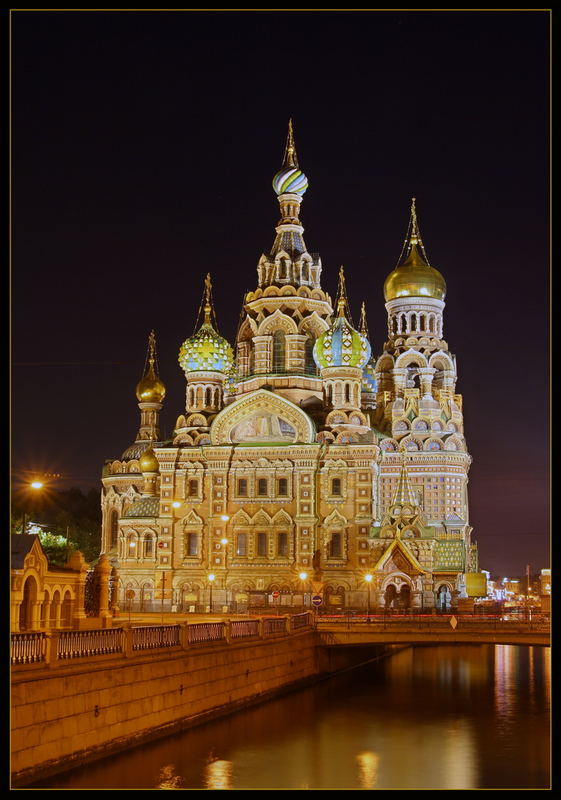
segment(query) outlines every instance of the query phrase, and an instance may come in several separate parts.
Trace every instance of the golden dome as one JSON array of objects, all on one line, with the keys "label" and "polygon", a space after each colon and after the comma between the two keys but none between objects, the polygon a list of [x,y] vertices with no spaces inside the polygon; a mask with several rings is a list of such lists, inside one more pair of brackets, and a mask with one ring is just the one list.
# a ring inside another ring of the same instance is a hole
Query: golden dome
[{"label": "golden dome", "polygon": [[136,390],[136,395],[139,402],[153,402],[160,403],[164,398],[166,393],[166,389],[162,381],[157,377],[152,369],[141,379],[137,385]]},{"label": "golden dome", "polygon": [[446,293],[446,283],[440,272],[428,264],[423,258],[417,247],[416,239],[412,237],[410,252],[406,260],[389,274],[384,283],[384,295],[386,301],[402,297],[429,297],[444,300]]},{"label": "golden dome", "polygon": [[155,455],[153,448],[149,447],[142,455],[139,460],[140,469],[142,473],[149,472],[159,472],[159,463]]}]

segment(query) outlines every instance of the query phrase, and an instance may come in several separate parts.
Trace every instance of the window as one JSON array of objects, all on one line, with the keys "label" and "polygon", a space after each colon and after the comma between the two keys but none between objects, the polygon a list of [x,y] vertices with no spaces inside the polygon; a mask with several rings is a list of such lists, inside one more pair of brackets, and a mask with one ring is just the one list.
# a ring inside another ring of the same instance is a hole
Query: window
[{"label": "window", "polygon": [[237,490],[238,496],[241,496],[246,497],[247,495],[247,479],[239,479],[237,485]]},{"label": "window", "polygon": [[258,490],[257,492],[258,496],[267,496],[268,491],[267,484],[267,479],[265,478],[262,478],[258,479]]},{"label": "window", "polygon": [[257,555],[262,557],[267,556],[267,534],[264,532],[258,532],[257,535]]},{"label": "window", "polygon": [[237,535],[236,546],[236,556],[247,556],[247,533],[240,533]]},{"label": "window", "polygon": [[331,536],[329,551],[329,556],[332,558],[340,558],[342,555],[342,537],[340,532],[334,532]]},{"label": "window", "polygon": [[153,545],[153,540],[151,536],[147,536],[144,541],[144,555],[146,558],[154,556],[153,555],[154,550]]},{"label": "window", "polygon": [[288,556],[288,535],[285,531],[278,534],[277,539],[277,552],[278,556],[284,557]]},{"label": "window", "polygon": [[278,484],[278,495],[281,496],[287,496],[288,494],[288,480],[285,478],[280,478]]},{"label": "window", "polygon": [[112,510],[110,518],[110,547],[115,547],[117,543],[118,535],[118,513],[116,510]]},{"label": "window", "polygon": [[186,551],[188,556],[198,556],[198,536],[196,532],[187,532],[187,546]]},{"label": "window", "polygon": [[191,497],[198,496],[198,480],[194,479],[192,479],[188,481],[188,496]]},{"label": "window", "polygon": [[273,353],[272,372],[281,373],[285,371],[285,334],[281,331],[276,331],[273,335]]},{"label": "window", "polygon": [[333,478],[332,481],[331,491],[332,495],[339,496],[341,496],[341,479],[339,478]]},{"label": "window", "polygon": [[309,375],[318,375],[318,369],[316,365],[313,357],[314,339],[309,335],[305,343],[305,373]]}]

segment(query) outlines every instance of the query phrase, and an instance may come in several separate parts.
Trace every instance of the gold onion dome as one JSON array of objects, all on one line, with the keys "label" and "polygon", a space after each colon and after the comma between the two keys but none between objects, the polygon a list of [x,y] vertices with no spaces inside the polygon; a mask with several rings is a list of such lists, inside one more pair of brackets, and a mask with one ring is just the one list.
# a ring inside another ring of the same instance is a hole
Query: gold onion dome
[{"label": "gold onion dome", "polygon": [[415,206],[415,198],[413,198],[409,233],[405,260],[390,273],[384,282],[384,294],[386,302],[401,297],[429,297],[444,301],[446,294],[446,283],[441,273],[429,264],[419,232]]},{"label": "gold onion dome", "polygon": [[166,394],[166,390],[165,386],[158,376],[156,371],[155,364],[156,359],[155,350],[155,335],[153,330],[149,338],[148,365],[142,378],[136,386],[136,396],[139,402],[153,402],[158,403],[162,402]]},{"label": "gold onion dome", "polygon": [[179,353],[179,363],[185,373],[204,371],[230,373],[234,362],[233,350],[227,340],[220,336],[211,323],[212,304],[210,274],[205,281],[205,290],[203,298],[204,306],[204,321],[199,330],[182,344]]},{"label": "gold onion dome", "polygon": [[139,460],[140,469],[142,473],[151,472],[159,472],[159,463],[155,455],[153,448],[149,447],[142,455]]}]

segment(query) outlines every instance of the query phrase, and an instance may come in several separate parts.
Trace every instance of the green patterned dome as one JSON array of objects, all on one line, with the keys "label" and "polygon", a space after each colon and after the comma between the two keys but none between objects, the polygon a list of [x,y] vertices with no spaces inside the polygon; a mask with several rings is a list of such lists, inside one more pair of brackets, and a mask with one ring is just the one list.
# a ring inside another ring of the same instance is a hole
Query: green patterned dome
[{"label": "green patterned dome", "polygon": [[338,316],[331,328],[319,337],[314,345],[313,356],[315,361],[319,368],[335,367],[339,366],[348,367],[357,367],[362,368],[369,360],[371,353],[371,348],[367,338],[353,328],[344,316]]},{"label": "green patterned dome", "polygon": [[229,373],[234,363],[233,351],[229,343],[217,333],[210,322],[204,322],[198,332],[184,342],[179,350],[179,363],[185,373],[201,371],[207,371]]}]

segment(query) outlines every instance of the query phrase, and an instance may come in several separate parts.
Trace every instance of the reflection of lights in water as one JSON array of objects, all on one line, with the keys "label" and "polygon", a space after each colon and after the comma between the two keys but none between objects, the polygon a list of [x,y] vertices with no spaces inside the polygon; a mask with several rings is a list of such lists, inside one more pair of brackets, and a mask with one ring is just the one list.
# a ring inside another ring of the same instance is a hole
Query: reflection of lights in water
[{"label": "reflection of lights in water", "polygon": [[183,780],[179,775],[175,775],[175,764],[170,764],[161,768],[156,789],[177,789],[182,788]]},{"label": "reflection of lights in water", "polygon": [[378,754],[370,751],[366,751],[358,754],[356,757],[359,767],[359,780],[360,788],[365,789],[373,789],[377,781],[377,775],[380,758]]},{"label": "reflection of lights in water", "polygon": [[442,788],[455,789],[463,789],[478,788],[478,775],[473,733],[466,720],[455,720],[443,729],[442,743],[444,751],[442,761],[445,767],[445,775],[446,785]]},{"label": "reflection of lights in water", "polygon": [[215,760],[207,763],[205,767],[204,779],[205,789],[232,789],[232,770],[233,766],[232,762],[224,760]]},{"label": "reflection of lights in water", "polygon": [[514,662],[516,656],[514,647],[510,645],[495,645],[495,705],[496,711],[499,717],[511,716],[516,707],[516,697],[517,691],[514,671],[516,666]]}]

